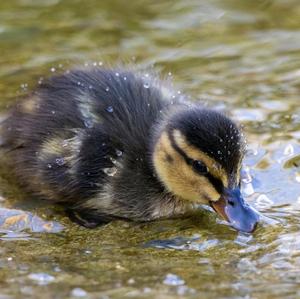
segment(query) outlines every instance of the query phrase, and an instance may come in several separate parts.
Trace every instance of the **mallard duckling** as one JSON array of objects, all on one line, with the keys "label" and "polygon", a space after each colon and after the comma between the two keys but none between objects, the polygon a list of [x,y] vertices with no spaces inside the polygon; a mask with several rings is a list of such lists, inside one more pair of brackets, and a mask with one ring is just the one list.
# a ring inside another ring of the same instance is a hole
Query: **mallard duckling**
[{"label": "mallard duckling", "polygon": [[45,199],[63,204],[72,219],[87,227],[92,227],[117,219],[144,221],[183,214],[204,204],[210,205],[238,231],[253,232],[259,219],[258,213],[243,201],[240,191],[240,172],[244,151],[242,134],[236,124],[221,113],[201,107],[198,103],[190,103],[182,96],[174,97],[157,79],[125,70],[112,70],[100,68],[94,68],[87,70],[73,70],[53,77],[44,82],[26,99],[18,104],[3,125],[4,146],[8,149],[8,160],[20,181],[24,183],[27,189]]}]

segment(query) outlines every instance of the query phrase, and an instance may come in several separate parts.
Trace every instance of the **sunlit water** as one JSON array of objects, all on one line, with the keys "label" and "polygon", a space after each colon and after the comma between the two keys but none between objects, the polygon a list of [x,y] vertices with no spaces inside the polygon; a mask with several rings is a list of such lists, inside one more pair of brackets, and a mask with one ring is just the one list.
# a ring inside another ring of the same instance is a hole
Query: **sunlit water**
[{"label": "sunlit water", "polygon": [[267,217],[264,222],[253,235],[238,234],[209,211],[204,210],[187,218],[142,224],[115,222],[95,230],[89,230],[73,224],[59,211],[30,201],[3,172],[0,181],[0,206],[14,211],[0,209],[0,298],[220,298],[300,298],[300,38],[300,4],[298,0],[258,1],[203,1],[193,0],[171,1],[129,1],[13,0],[0,2],[0,94],[1,121],[8,106],[15,102],[16,98],[33,89],[43,78],[67,69],[73,65],[111,65],[122,62],[134,64],[141,68],[153,68],[173,80],[178,92],[190,94],[194,98],[229,113],[243,125],[248,141],[248,150],[243,172],[243,192],[249,202]]}]

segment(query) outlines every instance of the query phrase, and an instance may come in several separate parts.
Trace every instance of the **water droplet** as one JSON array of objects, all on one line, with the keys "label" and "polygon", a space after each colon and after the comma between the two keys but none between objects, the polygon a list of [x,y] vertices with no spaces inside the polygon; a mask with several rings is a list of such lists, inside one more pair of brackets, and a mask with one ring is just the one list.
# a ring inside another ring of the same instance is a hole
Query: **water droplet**
[{"label": "water droplet", "polygon": [[168,72],[168,76],[172,76],[172,73],[170,72]]},{"label": "water droplet", "polygon": [[97,62],[93,62],[93,66],[97,66]]},{"label": "water droplet", "polygon": [[123,152],[122,151],[117,149],[116,151],[116,155],[119,157],[123,155]]},{"label": "water droplet", "polygon": [[114,164],[118,163],[117,162],[117,160],[112,157],[110,157],[110,161]]},{"label": "water droplet", "polygon": [[124,78],[123,76],[123,80],[126,81],[127,79],[126,75]]},{"label": "water droplet", "polygon": [[88,85],[90,86],[88,87],[90,90],[94,88],[93,87],[92,85]]},{"label": "water droplet", "polygon": [[53,110],[50,112],[54,115],[56,112]]},{"label": "water droplet", "polygon": [[56,158],[55,161],[56,164],[60,166],[62,166],[66,163],[65,162],[64,158]]},{"label": "water droplet", "polygon": [[114,110],[112,106],[108,106],[106,109],[107,112],[112,113]]},{"label": "water droplet", "polygon": [[55,72],[56,70],[53,66],[50,70],[51,72]]},{"label": "water droplet", "polygon": [[217,152],[220,156],[222,153],[219,149]]},{"label": "water droplet", "polygon": [[107,92],[111,89],[108,87],[106,87],[105,90]]},{"label": "water droplet", "polygon": [[52,167],[52,166],[49,162],[47,165],[47,168],[51,169]]},{"label": "water droplet", "polygon": [[117,72],[115,74],[118,78],[120,74]]},{"label": "water droplet", "polygon": [[102,60],[101,62],[100,60],[98,63],[99,66],[102,66],[103,64]]},{"label": "water droplet", "polygon": [[148,89],[150,87],[149,83],[144,83],[143,87],[144,85],[144,88]]},{"label": "water droplet", "polygon": [[116,167],[112,167],[110,168],[104,168],[103,171],[105,173],[109,176],[113,176],[117,173],[117,169]]},{"label": "water droplet", "polygon": [[27,90],[28,86],[28,85],[29,84],[25,83],[20,85],[23,90]]},{"label": "water droplet", "polygon": [[88,128],[92,128],[93,126],[93,121],[89,119],[85,119],[84,122],[85,127]]}]

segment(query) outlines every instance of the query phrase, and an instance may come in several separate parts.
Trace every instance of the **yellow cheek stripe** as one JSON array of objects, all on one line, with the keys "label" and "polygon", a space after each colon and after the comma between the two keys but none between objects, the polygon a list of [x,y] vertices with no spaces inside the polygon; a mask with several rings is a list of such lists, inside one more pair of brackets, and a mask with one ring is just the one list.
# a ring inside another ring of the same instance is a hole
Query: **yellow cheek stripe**
[{"label": "yellow cheek stripe", "polygon": [[203,152],[188,143],[182,133],[178,130],[174,130],[173,132],[173,136],[176,143],[180,148],[182,150],[186,153],[187,156],[195,160],[199,160],[205,163],[205,164],[209,169],[210,173],[217,178],[221,179],[224,186],[228,188],[228,178],[226,172],[222,167],[220,164]]},{"label": "yellow cheek stripe", "polygon": [[[199,203],[205,203],[209,200],[215,201],[219,199],[220,195],[214,188],[208,180],[207,178],[197,175],[185,161],[182,157],[173,147],[166,132],[163,132],[154,150],[153,163],[158,174],[162,181],[169,191],[183,199]],[[172,161],[168,162],[165,155],[172,157]]]}]

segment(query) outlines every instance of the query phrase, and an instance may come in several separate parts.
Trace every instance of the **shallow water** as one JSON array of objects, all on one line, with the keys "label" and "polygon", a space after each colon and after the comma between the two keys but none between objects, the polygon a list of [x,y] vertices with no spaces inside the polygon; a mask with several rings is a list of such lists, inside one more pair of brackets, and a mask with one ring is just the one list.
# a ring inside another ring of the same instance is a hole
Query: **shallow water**
[{"label": "shallow water", "polygon": [[265,298],[300,298],[300,59],[300,2],[295,0],[259,1],[215,0],[145,1],[47,0],[12,0],[0,2],[0,107],[3,117],[6,110],[17,98],[33,88],[43,78],[73,65],[96,64],[110,65],[118,62],[135,63],[141,68],[152,68],[173,79],[177,91],[186,93],[208,105],[227,110],[234,118],[242,123],[248,140],[248,150],[243,173],[243,192],[249,202],[270,219],[252,235],[239,234],[227,226],[212,213],[204,210],[187,218],[142,224],[115,222],[95,230],[89,230],[73,224],[58,210],[45,207],[31,201],[29,196],[22,193],[2,170],[0,181],[0,207],[21,210],[32,214],[0,209],[0,214],[8,217],[5,226],[1,221],[0,238],[0,298],[44,298]]}]

